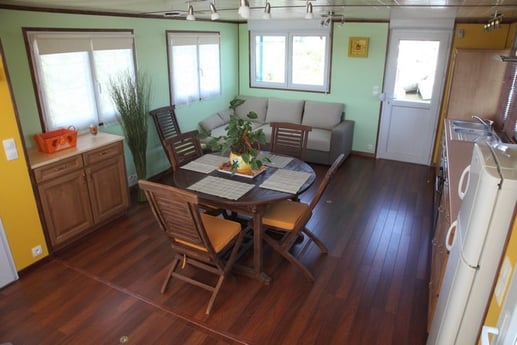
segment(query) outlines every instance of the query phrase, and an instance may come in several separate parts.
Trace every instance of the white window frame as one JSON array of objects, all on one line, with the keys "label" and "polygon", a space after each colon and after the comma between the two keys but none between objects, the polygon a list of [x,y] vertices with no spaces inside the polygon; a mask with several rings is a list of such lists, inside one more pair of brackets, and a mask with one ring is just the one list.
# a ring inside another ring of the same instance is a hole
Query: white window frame
[{"label": "white window frame", "polygon": [[108,79],[97,75],[98,65],[95,61],[95,52],[114,50],[130,50],[129,54],[125,54],[130,60],[126,70],[134,76],[136,68],[135,59],[134,38],[132,30],[111,30],[93,31],[68,29],[64,30],[58,29],[52,30],[24,29],[24,33],[32,63],[33,71],[33,79],[35,84],[43,130],[48,131],[64,127],[54,123],[50,109],[48,95],[44,81],[41,62],[42,51],[48,54],[54,53],[59,54],[70,52],[87,52],[89,69],[86,78],[91,81],[90,96],[85,102],[85,107],[91,110],[87,111],[90,121],[86,121],[80,116],[74,117],[71,112],[70,121],[67,121],[67,126],[72,126],[80,130],[86,128],[91,124],[96,124],[116,122],[117,111],[114,105],[107,105],[108,99],[110,100]]},{"label": "white window frame", "polygon": [[[200,101],[221,95],[221,53],[220,32],[182,31],[166,31],[169,72],[170,95],[172,103],[178,106]],[[204,45],[213,45],[217,43],[217,54],[210,55],[210,59],[214,60],[212,64],[217,67],[210,70],[211,76],[213,83],[203,79],[206,72],[203,68],[203,58],[207,57],[202,55],[201,51]],[[175,61],[174,52],[174,47],[182,45],[195,46],[195,57],[189,61],[190,66],[181,66],[179,61]],[[189,81],[194,81],[194,85],[190,85],[191,89],[187,92],[179,91],[186,78]],[[179,75],[177,80],[174,72],[176,68],[180,71],[185,71],[189,70],[193,74],[186,77]]]},{"label": "white window frame", "polygon": [[[302,91],[325,92],[330,92],[331,49],[332,43],[332,25],[326,26],[321,26],[319,21],[309,20],[299,20],[281,21],[281,22],[250,20],[248,24],[250,32],[250,87],[263,88],[284,89]],[[296,84],[292,81],[293,75],[293,41],[295,36],[325,37],[325,48],[323,85],[314,85]],[[276,36],[285,38],[285,62],[284,83],[262,81],[258,80],[256,73],[257,62],[256,59],[256,48],[257,38],[263,36]]]}]

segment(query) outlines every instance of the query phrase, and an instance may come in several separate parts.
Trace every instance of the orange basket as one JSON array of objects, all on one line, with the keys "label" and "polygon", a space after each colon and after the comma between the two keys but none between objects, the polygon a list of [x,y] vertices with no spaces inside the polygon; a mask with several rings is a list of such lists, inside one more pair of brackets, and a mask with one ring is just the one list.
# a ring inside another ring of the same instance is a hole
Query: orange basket
[{"label": "orange basket", "polygon": [[74,127],[70,127],[67,129],[60,129],[40,134],[34,135],[34,139],[38,147],[39,151],[47,153],[52,153],[69,148],[76,147],[77,141],[77,131]]}]

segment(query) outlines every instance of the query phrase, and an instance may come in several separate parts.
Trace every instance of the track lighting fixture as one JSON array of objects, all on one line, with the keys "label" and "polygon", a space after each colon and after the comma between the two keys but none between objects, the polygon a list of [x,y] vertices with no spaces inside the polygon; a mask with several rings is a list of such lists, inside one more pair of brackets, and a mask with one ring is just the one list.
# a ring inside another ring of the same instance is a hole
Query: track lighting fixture
[{"label": "track lighting fixture", "polygon": [[250,10],[248,0],[240,0],[240,6],[238,10],[238,13],[242,18],[247,19],[248,19],[250,14]]},{"label": "track lighting fixture", "polygon": [[192,21],[196,20],[196,19],[194,15],[194,11],[193,6],[189,4],[187,18],[186,16],[186,20]]},{"label": "track lighting fixture", "polygon": [[484,25],[484,30],[485,32],[489,32],[500,28],[500,24],[502,23],[502,19],[503,15],[498,13],[498,11],[497,10],[494,14],[494,16],[488,20],[488,23]]},{"label": "track lighting fixture", "polygon": [[307,1],[306,4],[306,10],[305,19],[313,19],[313,6],[311,2],[309,1]]},{"label": "track lighting fixture", "polygon": [[266,2],[264,9],[264,11],[263,18],[267,20],[270,19],[271,19],[271,6],[269,2]]},{"label": "track lighting fixture", "polygon": [[220,17],[219,13],[218,13],[214,2],[211,2],[209,5],[209,6],[211,13],[211,20],[218,20]]}]

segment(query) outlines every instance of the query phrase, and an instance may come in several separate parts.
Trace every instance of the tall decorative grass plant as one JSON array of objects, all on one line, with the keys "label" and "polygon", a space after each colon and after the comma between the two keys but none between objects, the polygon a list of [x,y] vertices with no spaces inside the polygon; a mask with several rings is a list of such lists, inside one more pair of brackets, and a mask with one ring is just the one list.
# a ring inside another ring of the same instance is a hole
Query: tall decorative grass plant
[{"label": "tall decorative grass plant", "polygon": [[[132,154],[138,180],[139,179],[145,179],[147,172],[147,162],[146,158],[147,144],[148,126],[147,122],[149,109],[150,89],[150,81],[143,73],[137,73],[136,80],[130,72],[125,72],[110,81],[110,94],[118,112],[117,118],[122,128],[127,141],[127,144]],[[146,200],[144,192],[138,188],[138,200],[142,202]]]}]

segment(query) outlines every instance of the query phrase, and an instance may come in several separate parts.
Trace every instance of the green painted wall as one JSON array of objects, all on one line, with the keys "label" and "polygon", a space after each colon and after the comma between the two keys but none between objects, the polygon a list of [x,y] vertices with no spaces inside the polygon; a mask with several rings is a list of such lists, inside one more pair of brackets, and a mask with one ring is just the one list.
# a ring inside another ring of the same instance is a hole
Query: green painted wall
[{"label": "green painted wall", "polygon": [[[378,97],[372,94],[373,87],[378,86],[382,90],[389,27],[388,23],[346,23],[342,25],[334,24],[332,53],[331,86],[331,92],[328,94],[260,89],[250,89],[249,84],[249,38],[247,24],[240,25],[239,45],[240,81],[240,94],[247,95],[273,96],[284,98],[340,102],[345,103],[345,119],[355,120],[353,150],[362,152],[373,153],[376,145],[381,103]],[[348,43],[350,37],[369,37],[369,49],[367,58],[356,58],[348,57]]]},{"label": "green painted wall", "polygon": [[[41,131],[35,95],[33,89],[28,57],[26,51],[22,31],[23,27],[59,28],[128,29],[134,30],[137,62],[138,69],[143,71],[151,78],[152,84],[151,109],[169,104],[169,90],[166,39],[165,30],[186,30],[217,31],[221,33],[222,96],[205,101],[176,108],[178,119],[182,131],[196,129],[199,121],[219,110],[226,108],[229,101],[237,94],[238,84],[238,74],[236,68],[238,61],[238,26],[233,24],[165,19],[153,19],[79,15],[5,10],[1,9],[0,14],[0,37],[3,43],[7,66],[10,72],[14,96],[18,109],[22,130],[28,147],[33,145],[32,135]],[[150,124],[148,156],[148,175],[151,176],[167,169],[169,165],[153,126]],[[102,130],[112,133],[121,134],[121,129],[117,124],[105,126]],[[130,153],[126,148],[126,160],[129,174],[135,173]]]}]

